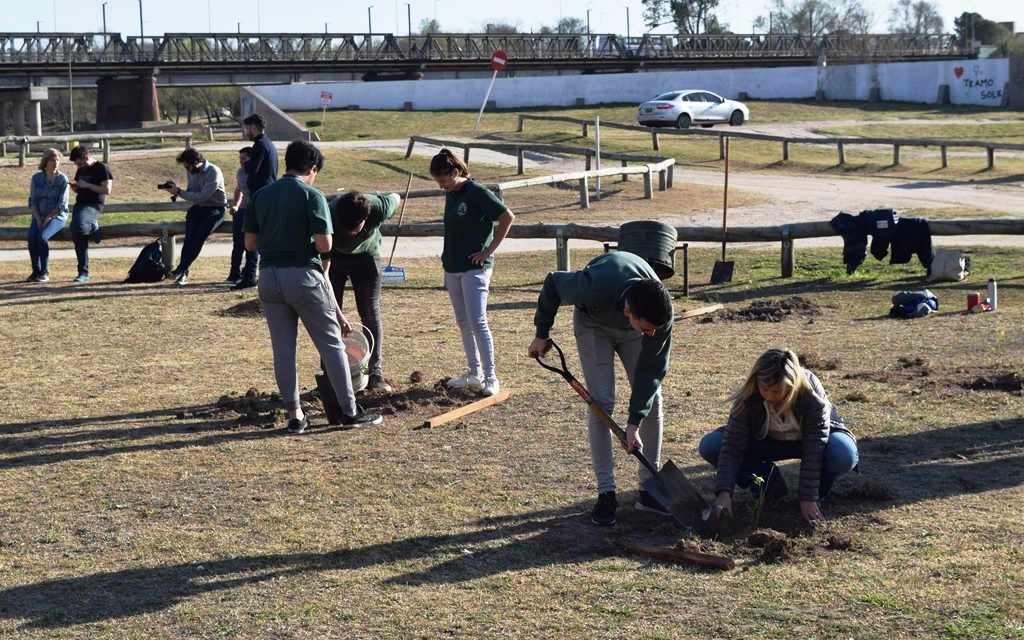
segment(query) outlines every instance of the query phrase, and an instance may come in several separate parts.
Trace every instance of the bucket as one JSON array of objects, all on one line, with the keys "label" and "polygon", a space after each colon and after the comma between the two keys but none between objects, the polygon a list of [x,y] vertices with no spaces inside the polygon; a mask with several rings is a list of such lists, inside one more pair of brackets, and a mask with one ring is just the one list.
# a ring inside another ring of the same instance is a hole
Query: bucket
[{"label": "bucket", "polygon": [[666,224],[655,221],[633,221],[621,225],[619,229],[618,250],[630,252],[646,259],[661,280],[667,280],[675,274],[674,264],[677,241],[677,233],[675,228]]},{"label": "bucket", "polygon": [[350,370],[353,391],[362,391],[367,387],[369,379],[365,369],[373,348],[373,338],[367,329],[359,323],[352,323],[352,331],[347,335],[343,337],[343,346],[347,357]]}]

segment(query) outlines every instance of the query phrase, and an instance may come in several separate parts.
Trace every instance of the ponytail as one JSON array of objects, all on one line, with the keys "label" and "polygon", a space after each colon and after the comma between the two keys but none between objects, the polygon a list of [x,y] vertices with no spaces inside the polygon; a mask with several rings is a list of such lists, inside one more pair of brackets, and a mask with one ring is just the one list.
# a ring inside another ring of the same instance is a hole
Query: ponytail
[{"label": "ponytail", "polygon": [[430,165],[430,171],[431,175],[437,177],[450,175],[454,171],[458,171],[458,177],[467,178],[471,176],[467,166],[464,161],[459,158],[447,147],[443,147],[432,159]]}]

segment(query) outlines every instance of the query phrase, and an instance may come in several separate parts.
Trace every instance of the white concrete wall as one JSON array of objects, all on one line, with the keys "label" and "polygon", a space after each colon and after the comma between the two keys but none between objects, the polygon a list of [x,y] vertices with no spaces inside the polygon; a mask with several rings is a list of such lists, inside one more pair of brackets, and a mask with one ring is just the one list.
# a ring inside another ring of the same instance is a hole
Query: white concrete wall
[{"label": "white concrete wall", "polygon": [[[951,103],[1000,106],[1009,74],[1008,59],[990,59],[977,61],[896,63],[869,65],[668,71],[622,74],[571,75],[496,79],[490,98],[500,108],[515,108],[576,105],[579,97],[589,104],[644,101],[661,92],[683,88],[702,88],[735,99],[741,91],[756,99],[804,99],[814,97],[817,90],[824,90],[827,100],[868,100],[872,88],[878,87],[882,100],[935,103],[940,84],[949,84]],[[252,88],[280,108],[287,110],[310,110],[320,108],[320,91],[332,92],[334,108],[356,105],[364,109],[401,109],[409,101],[415,110],[480,109],[490,78],[463,79],[276,85],[257,86]]]}]

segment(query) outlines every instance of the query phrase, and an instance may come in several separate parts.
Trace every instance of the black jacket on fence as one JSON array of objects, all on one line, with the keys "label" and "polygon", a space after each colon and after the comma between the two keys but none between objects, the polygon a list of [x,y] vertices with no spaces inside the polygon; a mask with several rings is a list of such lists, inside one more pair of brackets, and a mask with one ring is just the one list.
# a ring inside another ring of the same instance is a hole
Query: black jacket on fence
[{"label": "black jacket on fence", "polygon": [[863,210],[857,217],[842,211],[830,221],[830,225],[844,239],[843,260],[848,274],[852,274],[864,261],[868,247],[867,236],[871,236],[871,254],[881,261],[892,249],[891,264],[906,264],[916,252],[925,270],[930,270],[932,255],[931,239],[927,221],[921,218],[900,218],[894,209]]}]

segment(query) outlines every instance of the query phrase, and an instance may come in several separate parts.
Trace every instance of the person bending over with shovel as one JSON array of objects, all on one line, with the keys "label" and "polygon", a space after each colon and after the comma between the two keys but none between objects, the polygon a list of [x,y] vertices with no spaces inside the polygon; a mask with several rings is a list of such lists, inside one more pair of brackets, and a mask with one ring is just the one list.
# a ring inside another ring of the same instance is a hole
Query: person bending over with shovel
[{"label": "person bending over with shovel", "polygon": [[819,505],[838,477],[856,467],[858,456],[855,438],[830,403],[820,381],[813,373],[802,368],[795,353],[787,348],[768,349],[758,358],[745,382],[731,397],[732,404],[727,424],[704,436],[699,445],[700,456],[718,469],[715,487],[717,496],[712,507],[712,518],[719,519],[732,516],[732,494],[734,485],[750,489],[755,499],[777,500],[789,492],[774,460],[801,459],[798,494],[802,516],[809,522],[824,519]]},{"label": "person bending over with shovel", "polygon": [[[661,446],[663,419],[660,387],[669,367],[673,311],[670,296],[655,272],[643,258],[627,252],[611,252],[598,257],[578,272],[552,272],[545,278],[534,319],[535,336],[528,349],[529,357],[541,357],[550,349],[549,334],[560,305],[574,305],[573,324],[580,361],[587,386],[595,401],[611,416],[615,403],[615,355],[625,368],[631,386],[625,448],[630,452],[639,447],[657,467]],[[591,515],[592,523],[605,526],[615,525],[617,505],[612,453],[612,433],[592,410],[588,416],[588,435],[593,467],[597,482],[598,498]],[[670,513],[644,490],[640,490],[634,508],[666,515]],[[651,477],[650,471],[642,465],[639,470],[640,484]]]}]

